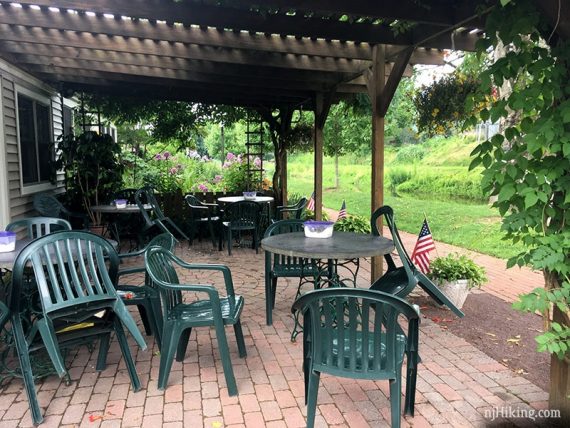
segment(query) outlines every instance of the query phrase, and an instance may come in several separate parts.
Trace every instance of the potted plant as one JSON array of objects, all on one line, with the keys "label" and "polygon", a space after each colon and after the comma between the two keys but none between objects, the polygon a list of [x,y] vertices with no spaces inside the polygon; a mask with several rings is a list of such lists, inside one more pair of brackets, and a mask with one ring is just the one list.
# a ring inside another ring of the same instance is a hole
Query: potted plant
[{"label": "potted plant", "polygon": [[478,265],[465,255],[460,255],[456,253],[452,253],[446,256],[436,258],[431,262],[429,276],[442,290],[458,308],[462,307],[470,290],[476,287],[481,287],[487,280],[484,269]]},{"label": "potted plant", "polygon": [[107,203],[115,192],[121,188],[122,184],[123,165],[120,161],[120,147],[109,134],[102,134],[92,131],[87,131],[77,136],[73,135],[63,135],[58,138],[57,155],[55,166],[58,171],[62,170],[64,174],[64,182],[66,190],[66,198],[71,205],[88,213],[92,225],[97,226],[101,225],[101,213],[95,213],[90,210],[92,206]]}]

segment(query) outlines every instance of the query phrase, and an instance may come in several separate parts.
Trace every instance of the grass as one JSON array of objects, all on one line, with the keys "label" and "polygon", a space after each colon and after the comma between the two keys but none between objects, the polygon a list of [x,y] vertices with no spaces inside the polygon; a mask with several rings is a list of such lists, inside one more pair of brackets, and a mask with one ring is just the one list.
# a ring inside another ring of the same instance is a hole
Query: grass
[{"label": "grass", "polygon": [[[435,199],[408,195],[397,197],[390,195],[386,186],[384,203],[394,208],[399,229],[412,233],[418,233],[425,213],[428,218],[434,239],[447,243],[504,259],[511,257],[519,253],[523,248],[502,239],[504,235],[500,228],[501,220],[497,210],[485,204],[468,203],[439,197]],[[370,160],[348,156],[340,159],[339,165],[340,179],[340,189],[334,189],[334,164],[332,158],[325,158],[323,168],[323,198],[325,207],[338,210],[345,198],[348,213],[369,217],[371,204],[370,197],[371,169]],[[289,191],[309,195],[313,188],[313,154],[301,154],[290,157],[288,165],[289,177],[288,181]],[[453,144],[464,144],[456,141],[445,148],[449,154],[449,164],[454,166],[440,166],[439,161],[443,154],[442,148],[437,145],[437,149],[423,160],[421,168],[428,168],[434,172],[455,169],[460,165],[466,165],[469,160],[461,159],[473,149],[462,146],[453,151]],[[390,150],[385,157],[391,160],[396,156]]]}]

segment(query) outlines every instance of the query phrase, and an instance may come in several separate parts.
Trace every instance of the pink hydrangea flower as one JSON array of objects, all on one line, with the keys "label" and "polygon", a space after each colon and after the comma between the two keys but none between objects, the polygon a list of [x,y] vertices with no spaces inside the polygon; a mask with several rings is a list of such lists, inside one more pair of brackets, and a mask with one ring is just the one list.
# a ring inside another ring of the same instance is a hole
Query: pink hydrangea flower
[{"label": "pink hydrangea flower", "polygon": [[218,183],[222,180],[222,176],[220,175],[215,175],[214,179],[214,183]]},{"label": "pink hydrangea flower", "polygon": [[198,189],[203,192],[207,192],[208,191],[208,187],[204,184],[203,183],[198,186]]},{"label": "pink hydrangea flower", "polygon": [[255,157],[254,162],[254,166],[258,168],[261,166],[261,159],[259,157]]},{"label": "pink hydrangea flower", "polygon": [[163,159],[161,154],[159,153],[157,153],[154,157],[155,160],[161,160]]},{"label": "pink hydrangea flower", "polygon": [[171,167],[169,171],[171,175],[174,175],[178,173],[178,169],[175,167]]},{"label": "pink hydrangea flower", "polygon": [[234,160],[236,157],[232,152],[228,152],[227,156],[226,157],[227,160],[230,161]]},{"label": "pink hydrangea flower", "polygon": [[166,151],[163,154],[164,159],[167,160],[171,157],[171,156],[170,152]]}]

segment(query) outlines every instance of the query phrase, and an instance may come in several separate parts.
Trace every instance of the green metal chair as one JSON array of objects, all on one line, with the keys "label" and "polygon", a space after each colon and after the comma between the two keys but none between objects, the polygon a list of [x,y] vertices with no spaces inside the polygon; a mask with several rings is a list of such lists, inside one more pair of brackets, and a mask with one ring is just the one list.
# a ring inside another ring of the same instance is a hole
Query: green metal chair
[{"label": "green metal chair", "polygon": [[[238,395],[237,387],[234,375],[224,325],[233,325],[236,337],[239,355],[242,359],[247,354],[240,321],[240,317],[244,304],[243,297],[236,295],[234,291],[231,272],[227,266],[208,264],[189,264],[176,257],[170,252],[162,248],[153,247],[147,250],[145,257],[146,268],[152,281],[157,285],[161,295],[163,308],[163,340],[160,360],[158,388],[162,390],[166,387],[173,360],[176,355],[176,361],[183,361],[191,332],[193,327],[214,326],[229,395]],[[221,298],[217,290],[213,285],[193,284],[180,284],[175,267],[191,270],[217,271],[223,274],[226,296]],[[182,291],[206,295],[206,299],[198,299],[188,302],[183,299]]]},{"label": "green metal chair", "polygon": [[[298,278],[314,276],[315,288],[317,288],[318,279],[320,272],[314,260],[300,258],[275,254],[265,250],[265,285],[266,307],[266,321],[267,325],[272,325],[272,311],[275,305],[278,277]],[[270,225],[265,232],[264,238],[284,233],[302,232],[304,221],[299,219],[291,219],[289,220],[280,220]]]},{"label": "green metal chair", "polygon": [[62,218],[74,224],[76,223],[83,229],[87,230],[89,227],[89,216],[84,213],[73,212],[67,209],[54,195],[45,193],[35,194],[33,201],[33,207],[41,216],[48,217]]},{"label": "green metal chair", "polygon": [[[154,286],[147,274],[143,259],[141,265],[120,269],[118,273],[119,279],[116,287],[117,293],[122,299],[126,306],[136,305],[138,309],[147,335],[153,334],[160,350],[161,345],[162,329],[162,314],[160,296],[158,291]],[[144,256],[145,251],[149,248],[154,247],[159,247],[164,248],[170,251],[174,248],[175,242],[171,234],[163,233],[153,238],[145,248],[136,251],[127,253],[119,254],[119,259],[123,261]],[[144,285],[133,285],[123,284],[122,277],[129,275],[145,273]]]},{"label": "green metal chair", "polygon": [[[101,337],[97,369],[104,369],[112,331],[116,334],[135,392],[141,388],[123,328],[123,324],[142,349],[146,349],[146,344],[133,319],[117,294],[114,286],[117,275],[119,261],[117,253],[104,238],[87,232],[66,231],[46,235],[32,242],[22,250],[15,260],[8,302],[11,316],[12,330],[33,421],[36,425],[43,421],[34,385],[34,379],[29,353],[40,348],[46,349],[58,375],[63,378],[67,374],[61,348],[72,347],[96,337]],[[30,291],[25,280],[25,271],[28,266],[32,267],[37,287],[37,297],[41,303],[39,312],[32,312],[27,304]]]},{"label": "green metal chair", "polygon": [[6,226],[6,231],[17,231],[20,229],[25,229],[26,237],[31,239],[35,239],[53,232],[68,230],[68,231],[72,230],[71,224],[66,220],[60,218],[44,217],[31,217],[13,221]]},{"label": "green metal chair", "polygon": [[372,234],[376,236],[380,235],[378,227],[378,219],[383,216],[387,225],[390,230],[395,247],[401,262],[403,266],[397,267],[390,253],[384,256],[387,264],[387,271],[371,285],[370,289],[384,292],[404,298],[418,285],[431,297],[439,304],[448,306],[457,316],[463,317],[464,313],[452,303],[449,299],[428,277],[418,270],[411,260],[404,247],[394,220],[394,213],[392,208],[388,206],[383,206],[375,211],[372,215],[371,222]]},{"label": "green metal chair", "polygon": [[[419,311],[402,299],[382,292],[360,289],[340,287],[316,290],[307,293],[295,301],[291,311],[302,311],[304,326],[303,341],[303,366],[305,381],[305,399],[307,406],[307,428],[314,425],[320,374],[324,373],[353,379],[390,380],[391,426],[395,428],[400,427],[401,399],[401,371],[405,354],[407,361],[407,375],[405,405],[405,413],[413,415],[414,409],[418,355],[419,321]],[[398,319],[402,315],[408,323],[407,336],[399,334]]]},{"label": "green metal chair", "polygon": [[216,247],[215,228],[219,228],[220,215],[219,217],[220,209],[218,204],[205,203],[201,201],[194,195],[189,194],[185,196],[185,200],[190,209],[190,221],[192,226],[190,240],[191,245],[196,232],[200,233],[203,226],[207,226],[214,248]]},{"label": "green metal chair", "polygon": [[[231,255],[232,251],[232,243],[233,233],[236,232],[239,234],[246,231],[251,231],[253,236],[252,239],[252,246],[258,254],[259,237],[261,214],[261,207],[259,203],[252,201],[237,201],[229,204],[225,209],[222,223],[228,247],[228,254]],[[220,236],[220,243],[222,238]]]},{"label": "green metal chair", "polygon": [[286,214],[289,219],[301,219],[303,212],[306,207],[308,201],[306,197],[302,197],[297,203],[292,205],[286,206],[277,206],[275,214],[275,221],[283,220],[286,219]]},{"label": "green metal chair", "polygon": [[[154,195],[154,191],[149,187],[145,187],[138,190],[135,195],[135,199],[138,206],[145,221],[145,224],[142,231],[143,235],[147,233],[152,229],[158,229],[166,233],[170,233],[176,239],[173,233],[173,231],[181,238],[189,241],[188,237],[169,217],[165,216]],[[144,209],[144,204],[148,204],[152,207],[150,212]]]}]

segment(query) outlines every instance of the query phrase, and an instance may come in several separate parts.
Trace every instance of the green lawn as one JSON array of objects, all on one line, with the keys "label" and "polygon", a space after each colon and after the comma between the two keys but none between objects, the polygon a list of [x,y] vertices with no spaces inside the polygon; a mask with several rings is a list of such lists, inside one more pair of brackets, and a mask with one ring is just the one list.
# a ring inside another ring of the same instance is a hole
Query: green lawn
[{"label": "green lawn", "polygon": [[[521,246],[515,246],[511,242],[502,240],[503,234],[500,229],[500,218],[497,210],[485,204],[473,204],[450,200],[431,200],[409,196],[394,197],[385,189],[385,203],[394,208],[399,229],[412,233],[418,233],[425,213],[427,215],[434,239],[458,246],[505,259],[515,255],[521,250]],[[339,169],[340,173],[340,189],[334,189],[334,166],[332,158],[325,158],[323,170],[324,207],[338,210],[345,198],[348,213],[370,217],[370,195],[371,169],[369,161],[357,164],[357,159],[346,157],[341,160]],[[312,155],[291,156],[288,165],[289,177],[288,181],[289,191],[309,196],[313,187],[313,178]],[[433,165],[425,168],[438,168]]]}]

